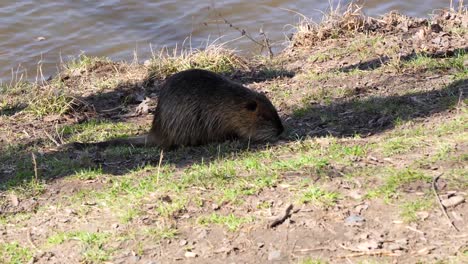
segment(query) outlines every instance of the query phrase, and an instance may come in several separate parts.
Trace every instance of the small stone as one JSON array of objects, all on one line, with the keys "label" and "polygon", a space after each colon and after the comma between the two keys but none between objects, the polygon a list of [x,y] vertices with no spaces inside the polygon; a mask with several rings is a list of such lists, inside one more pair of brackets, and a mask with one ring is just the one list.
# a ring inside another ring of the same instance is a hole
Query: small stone
[{"label": "small stone", "polygon": [[46,40],[46,38],[42,36],[36,38],[37,41],[41,41]]},{"label": "small stone", "polygon": [[183,239],[179,241],[179,245],[182,246],[184,246],[188,244],[188,241]]},{"label": "small stone", "polygon": [[349,192],[348,195],[350,197],[356,200],[358,200],[362,199],[363,196],[362,195],[359,191],[355,190],[353,190]]},{"label": "small stone", "polygon": [[362,225],[365,220],[364,218],[358,215],[351,215],[345,219],[345,224],[348,225]]},{"label": "small stone", "polygon": [[187,258],[193,258],[198,257],[198,254],[194,252],[186,251],[188,252],[185,252],[184,256]]},{"label": "small stone", "polygon": [[212,205],[212,209],[215,210],[219,210],[220,208],[220,206],[218,204],[214,203]]},{"label": "small stone", "polygon": [[426,255],[430,254],[430,252],[435,248],[430,248],[424,247],[426,248],[423,248],[417,251],[417,254],[420,255]]},{"label": "small stone", "polygon": [[13,194],[10,194],[10,198],[9,196],[12,206],[17,207],[19,204],[19,200],[17,196]]},{"label": "small stone", "polygon": [[112,226],[113,229],[117,229],[119,226],[119,224],[118,223],[114,223]]},{"label": "small stone", "polygon": [[265,243],[261,242],[256,244],[258,245],[257,246],[259,249],[264,247]]},{"label": "small stone", "polygon": [[463,203],[465,200],[466,199],[462,196],[456,195],[444,200],[442,200],[442,204],[446,207],[454,207],[458,205],[459,204]]},{"label": "small stone", "polygon": [[270,251],[268,255],[268,259],[269,261],[278,260],[281,258],[281,251],[275,250],[271,251]]}]

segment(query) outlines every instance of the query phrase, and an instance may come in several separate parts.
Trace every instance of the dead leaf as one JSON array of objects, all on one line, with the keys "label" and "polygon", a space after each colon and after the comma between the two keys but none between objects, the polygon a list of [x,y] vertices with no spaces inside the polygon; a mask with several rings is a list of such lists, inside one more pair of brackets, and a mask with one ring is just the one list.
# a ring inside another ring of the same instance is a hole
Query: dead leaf
[{"label": "dead leaf", "polygon": [[149,112],[149,103],[151,100],[150,98],[146,98],[137,106],[136,111],[137,114],[148,114]]}]

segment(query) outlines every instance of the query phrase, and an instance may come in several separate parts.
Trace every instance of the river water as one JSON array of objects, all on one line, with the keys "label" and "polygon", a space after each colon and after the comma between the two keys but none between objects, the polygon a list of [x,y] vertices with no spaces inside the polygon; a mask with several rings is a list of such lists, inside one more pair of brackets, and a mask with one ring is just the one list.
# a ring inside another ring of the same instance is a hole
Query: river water
[{"label": "river water", "polygon": [[[141,0],[18,0],[0,0],[0,81],[7,84],[13,77],[12,72],[26,74],[29,80],[36,79],[39,64],[45,78],[56,72],[61,61],[65,61],[82,53],[94,56],[105,56],[115,60],[132,60],[137,53],[139,61],[151,58],[151,50],[157,50],[165,46],[170,48],[184,44],[196,48],[212,42],[223,43],[244,53],[257,52],[258,47],[250,40],[241,37],[241,33],[224,21],[226,20],[234,26],[249,33],[254,38],[260,38],[260,29],[273,41],[276,51],[280,50],[287,34],[292,33],[292,26],[300,20],[299,13],[319,21],[321,17],[321,11],[326,12],[330,5],[327,0],[292,0],[288,1],[270,0],[251,0],[247,1],[233,0],[200,0],[196,1],[182,0],[163,0],[157,1]],[[397,10],[408,15],[426,17],[435,9],[450,7],[450,0],[368,0],[361,2],[367,15],[380,15],[392,10]],[[342,0],[342,5],[350,1]]]}]

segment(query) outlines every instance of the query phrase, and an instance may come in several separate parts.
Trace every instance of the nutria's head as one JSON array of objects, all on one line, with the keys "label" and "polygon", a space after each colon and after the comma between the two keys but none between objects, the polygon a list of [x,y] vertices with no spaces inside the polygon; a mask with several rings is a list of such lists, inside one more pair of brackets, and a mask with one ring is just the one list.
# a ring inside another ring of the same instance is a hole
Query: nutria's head
[{"label": "nutria's head", "polygon": [[278,137],[284,130],[282,123],[275,108],[267,97],[263,94],[257,93],[255,91],[255,96],[249,98],[245,100],[242,105],[243,108],[242,113],[248,117],[242,123],[240,130],[240,136],[251,139],[253,141],[268,141],[277,139]]}]

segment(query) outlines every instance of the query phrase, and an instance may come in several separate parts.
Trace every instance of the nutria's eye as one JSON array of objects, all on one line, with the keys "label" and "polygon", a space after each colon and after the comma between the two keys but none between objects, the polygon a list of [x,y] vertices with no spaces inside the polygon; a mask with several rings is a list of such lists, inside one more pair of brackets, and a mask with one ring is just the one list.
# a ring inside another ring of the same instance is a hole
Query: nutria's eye
[{"label": "nutria's eye", "polygon": [[255,111],[257,107],[257,103],[256,101],[252,101],[248,103],[247,102],[246,109],[250,111]]}]

